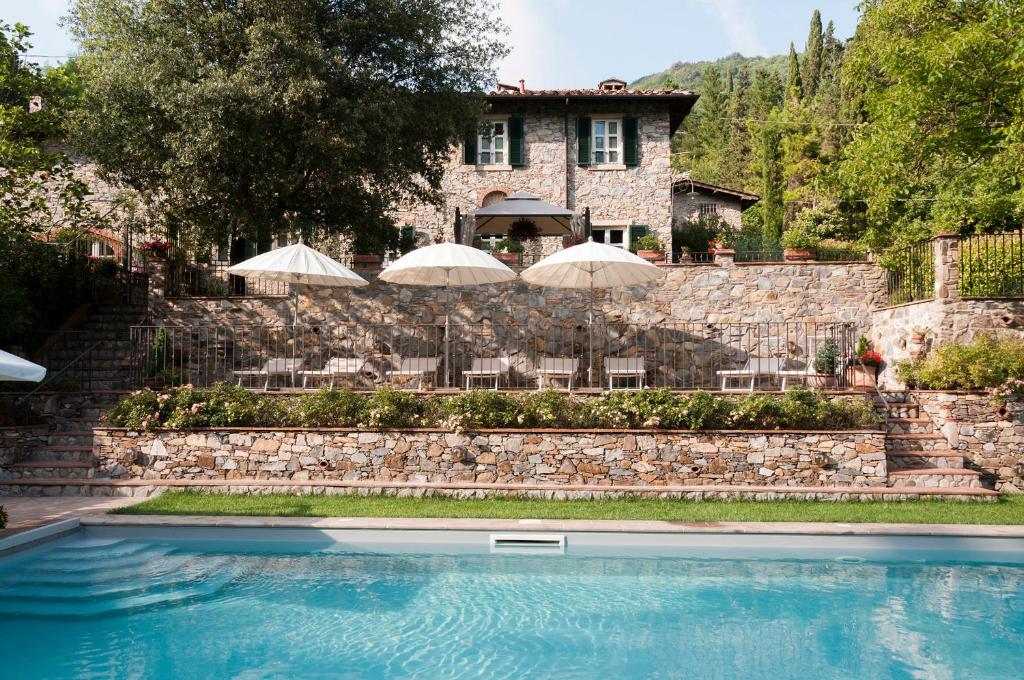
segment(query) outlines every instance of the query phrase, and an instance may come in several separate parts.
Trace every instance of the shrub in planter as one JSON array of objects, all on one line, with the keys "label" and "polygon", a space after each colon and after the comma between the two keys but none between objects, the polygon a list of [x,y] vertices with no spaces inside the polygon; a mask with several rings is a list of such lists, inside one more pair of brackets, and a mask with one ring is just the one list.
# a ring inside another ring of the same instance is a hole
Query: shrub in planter
[{"label": "shrub in planter", "polygon": [[780,242],[784,249],[784,256],[786,260],[806,260],[813,259],[815,249],[820,244],[821,238],[807,225],[797,222],[788,228],[781,236]]},{"label": "shrub in planter", "polygon": [[633,244],[638,256],[651,262],[663,260],[665,255],[664,246],[660,240],[652,234],[647,234],[637,239]]},{"label": "shrub in planter", "polygon": [[425,401],[413,393],[400,391],[388,388],[379,390],[366,398],[360,420],[359,425],[378,429],[400,428],[422,426]]}]

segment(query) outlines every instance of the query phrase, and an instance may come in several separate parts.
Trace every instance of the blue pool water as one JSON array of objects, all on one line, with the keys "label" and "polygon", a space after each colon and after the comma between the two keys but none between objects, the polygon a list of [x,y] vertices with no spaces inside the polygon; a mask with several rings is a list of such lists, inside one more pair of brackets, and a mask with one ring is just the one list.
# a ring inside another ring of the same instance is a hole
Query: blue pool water
[{"label": "blue pool water", "polygon": [[754,560],[495,555],[346,553],[316,548],[289,553],[222,552],[199,544],[146,542],[132,539],[71,538],[0,565],[0,660],[2,678],[116,677],[121,678],[759,678],[971,678],[1020,677],[1024,668],[1024,567],[980,564],[811,560]]}]

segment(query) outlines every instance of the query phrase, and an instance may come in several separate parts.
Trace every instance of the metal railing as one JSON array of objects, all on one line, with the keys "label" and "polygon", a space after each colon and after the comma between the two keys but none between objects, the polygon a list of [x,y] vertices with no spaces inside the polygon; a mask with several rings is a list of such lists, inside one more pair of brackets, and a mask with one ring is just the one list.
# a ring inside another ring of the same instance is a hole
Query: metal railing
[{"label": "metal railing", "polygon": [[[847,248],[839,247],[816,247],[814,251],[814,257],[809,261],[818,262],[865,262],[869,260],[869,253],[851,247]],[[777,248],[757,250],[752,250],[737,248],[734,258],[735,263],[744,263],[785,262],[784,250],[781,246]]]},{"label": "metal railing", "polygon": [[1024,230],[1010,233],[992,234],[978,234],[962,237],[959,244],[958,283],[960,295],[966,297],[1024,297]]},{"label": "metal railing", "polygon": [[168,276],[166,296],[170,298],[213,297],[285,296],[289,292],[287,283],[259,278],[247,278],[230,274],[226,271],[231,265],[224,261],[202,262],[180,258],[171,258],[168,264]]},{"label": "metal railing", "polygon": [[714,264],[714,253],[703,251],[690,251],[684,252],[680,249],[672,252],[672,263],[677,264]]},{"label": "metal railing", "polygon": [[887,270],[887,285],[889,304],[894,305],[917,301],[935,299],[935,265],[933,244],[929,241],[912,245],[887,254],[885,260]]},{"label": "metal railing", "polygon": [[63,331],[55,334],[48,332],[34,332],[26,334],[21,338],[21,344],[13,348],[15,353],[47,368],[46,375],[41,383],[0,382],[0,391],[34,392],[42,389],[60,391],[89,391],[98,385],[99,378],[96,374],[97,360],[105,350],[102,342],[97,342],[91,333],[84,331]]},{"label": "metal railing", "polygon": [[427,386],[464,388],[476,361],[501,359],[499,386],[506,389],[536,389],[551,378],[564,387],[570,375],[541,377],[537,369],[551,360],[570,368],[574,386],[608,387],[608,360],[628,358],[635,373],[617,379],[615,387],[643,385],[676,389],[780,389],[784,378],[788,384],[803,382],[815,387],[845,389],[850,385],[848,370],[855,362],[856,329],[849,323],[764,323],[742,324],[672,323],[651,326],[596,322],[592,328],[575,322],[562,325],[451,324],[446,342],[444,325],[406,324],[346,324],[306,326],[137,326],[132,328],[132,387],[189,384],[204,387],[223,380],[254,387],[314,387],[326,382],[362,389]]}]

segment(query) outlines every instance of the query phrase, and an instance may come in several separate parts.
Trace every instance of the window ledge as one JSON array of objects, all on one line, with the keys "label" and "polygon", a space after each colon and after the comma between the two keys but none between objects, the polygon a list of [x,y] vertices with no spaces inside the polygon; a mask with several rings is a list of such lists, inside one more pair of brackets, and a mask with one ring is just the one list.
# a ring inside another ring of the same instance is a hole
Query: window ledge
[{"label": "window ledge", "polygon": [[593,165],[586,166],[589,170],[596,171],[617,171],[626,170],[627,166],[624,164],[607,164],[595,165],[591,164]]},{"label": "window ledge", "polygon": [[515,167],[507,164],[503,165],[489,164],[478,164],[474,166],[476,171],[488,172],[501,171],[512,171]]}]

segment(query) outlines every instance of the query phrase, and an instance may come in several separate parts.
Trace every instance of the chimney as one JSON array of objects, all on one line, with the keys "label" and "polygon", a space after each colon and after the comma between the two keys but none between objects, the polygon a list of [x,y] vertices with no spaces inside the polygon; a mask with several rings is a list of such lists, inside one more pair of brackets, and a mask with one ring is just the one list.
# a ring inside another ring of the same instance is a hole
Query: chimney
[{"label": "chimney", "polygon": [[526,91],[525,80],[520,78],[519,83],[519,90],[521,94],[526,94],[527,90]]},{"label": "chimney", "polygon": [[28,105],[28,109],[30,113],[34,113],[39,111],[43,109],[43,101],[41,95],[34,95],[29,97]]}]

